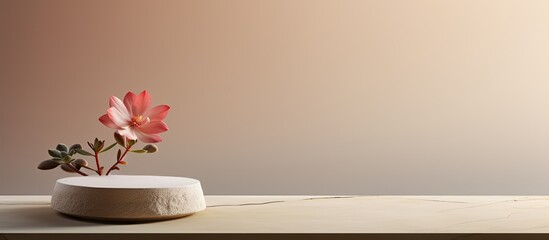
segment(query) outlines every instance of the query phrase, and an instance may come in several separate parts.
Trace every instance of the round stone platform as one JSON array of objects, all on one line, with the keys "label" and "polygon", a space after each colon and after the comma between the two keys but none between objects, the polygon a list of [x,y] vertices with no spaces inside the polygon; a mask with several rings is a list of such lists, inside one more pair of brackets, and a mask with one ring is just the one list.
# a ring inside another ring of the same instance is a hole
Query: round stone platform
[{"label": "round stone platform", "polygon": [[111,175],[107,176],[70,177],[57,180],[52,196],[51,207],[59,212],[78,217],[91,219],[113,221],[138,221],[161,220],[183,217],[204,210],[206,206],[202,189],[199,181],[195,179],[179,177],[126,175]]}]

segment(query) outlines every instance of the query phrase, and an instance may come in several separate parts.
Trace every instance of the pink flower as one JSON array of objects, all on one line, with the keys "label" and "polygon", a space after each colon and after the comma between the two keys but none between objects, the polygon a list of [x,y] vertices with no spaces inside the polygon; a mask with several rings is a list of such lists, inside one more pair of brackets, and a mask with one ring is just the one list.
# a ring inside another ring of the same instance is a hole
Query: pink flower
[{"label": "pink flower", "polygon": [[161,142],[162,140],[159,134],[168,130],[167,126],[163,121],[167,114],[170,107],[167,105],[160,105],[150,109],[151,98],[147,91],[143,91],[139,95],[129,92],[126,94],[123,101],[112,95],[109,103],[110,107],[104,115],[99,118],[99,121],[106,126],[117,130],[119,134],[133,140],[137,140],[138,139],[146,143],[150,143]]}]

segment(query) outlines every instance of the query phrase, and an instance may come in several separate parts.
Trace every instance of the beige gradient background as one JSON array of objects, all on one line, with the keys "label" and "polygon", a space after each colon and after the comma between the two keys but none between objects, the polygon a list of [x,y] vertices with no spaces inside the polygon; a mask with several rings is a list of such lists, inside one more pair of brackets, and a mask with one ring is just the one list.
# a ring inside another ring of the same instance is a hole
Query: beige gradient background
[{"label": "beige gradient background", "polygon": [[36,166],[57,142],[82,143],[97,136],[112,141],[112,131],[101,125],[96,119],[105,112],[110,95],[122,97],[126,91],[150,90],[155,105],[165,103],[173,107],[166,121],[170,128],[157,155],[131,156],[119,174],[141,174],[186,176],[201,179],[206,194],[549,194],[549,5],[549,1],[461,1],[425,0],[325,1],[321,0],[149,1],[0,1],[1,158],[0,175],[0,194],[49,194],[56,179],[71,175],[60,171],[38,171]]}]

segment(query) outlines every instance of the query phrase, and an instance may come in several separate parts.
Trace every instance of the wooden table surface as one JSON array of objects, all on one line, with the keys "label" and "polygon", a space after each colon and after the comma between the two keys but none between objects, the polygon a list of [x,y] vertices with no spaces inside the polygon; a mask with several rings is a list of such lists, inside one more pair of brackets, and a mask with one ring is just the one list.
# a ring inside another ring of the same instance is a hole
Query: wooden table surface
[{"label": "wooden table surface", "polygon": [[19,233],[174,233],[178,234],[199,233],[358,233],[537,233],[549,233],[549,197],[541,196],[206,196],[207,209],[196,214],[183,218],[166,221],[142,223],[118,223],[98,222],[76,219],[57,213],[50,208],[50,196],[0,196],[0,239]]}]

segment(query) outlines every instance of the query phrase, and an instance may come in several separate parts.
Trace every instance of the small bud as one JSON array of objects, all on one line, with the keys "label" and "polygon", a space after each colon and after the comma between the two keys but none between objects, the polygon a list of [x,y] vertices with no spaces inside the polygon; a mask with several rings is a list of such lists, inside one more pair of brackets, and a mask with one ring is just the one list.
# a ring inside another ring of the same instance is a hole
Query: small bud
[{"label": "small bud", "polygon": [[50,159],[51,160],[46,160],[41,162],[38,166],[37,168],[41,170],[47,170],[57,168],[55,167],[59,166],[59,163],[55,161]]},{"label": "small bud", "polygon": [[126,147],[126,141],[125,137],[124,137],[117,132],[115,132],[114,135],[115,141],[120,145],[123,147]]},{"label": "small bud", "polygon": [[95,144],[95,149],[93,149],[97,152],[99,152],[103,149],[105,141],[98,141],[96,145]]},{"label": "small bud", "polygon": [[133,146],[137,141],[138,140],[127,139],[127,145],[129,146]]},{"label": "small bud", "polygon": [[69,149],[70,150],[82,149],[82,145],[80,144],[76,144],[72,145]]},{"label": "small bud", "polygon": [[147,153],[154,153],[158,151],[158,147],[156,145],[152,144],[149,144],[145,146],[144,145],[143,150],[147,151]]},{"label": "small bud", "polygon": [[127,162],[122,160],[123,161],[119,161],[119,164],[126,165],[127,165]]},{"label": "small bud", "polygon": [[71,163],[75,166],[80,167],[84,166],[88,166],[88,162],[86,160],[82,159],[77,159],[75,160]]}]

